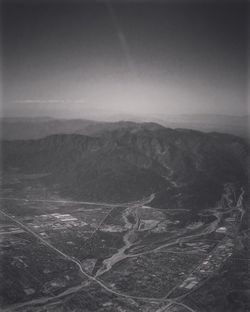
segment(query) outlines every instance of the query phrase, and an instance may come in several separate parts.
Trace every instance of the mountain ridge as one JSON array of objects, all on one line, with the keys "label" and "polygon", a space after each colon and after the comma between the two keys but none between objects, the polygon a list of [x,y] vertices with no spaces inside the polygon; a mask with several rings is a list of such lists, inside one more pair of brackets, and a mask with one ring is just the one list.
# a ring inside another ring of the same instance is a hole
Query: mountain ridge
[{"label": "mountain ridge", "polygon": [[[204,207],[216,202],[224,182],[239,181],[246,183],[247,179],[245,170],[246,162],[249,152],[248,144],[242,139],[231,135],[212,133],[208,134],[193,130],[174,130],[152,123],[143,123],[141,124],[130,124],[125,127],[119,125],[116,130],[103,131],[101,136],[89,136],[77,134],[59,134],[36,140],[2,141],[2,160],[5,171],[13,167],[19,167],[23,172],[40,173],[52,173],[48,176],[43,178],[43,182],[48,184],[59,183],[62,194],[78,199],[114,202],[124,202],[138,199],[156,192],[155,204],[164,208],[167,203],[175,207],[198,205],[202,204]],[[178,203],[178,193],[184,193],[182,203]],[[214,189],[214,194],[211,194],[210,189]]]},{"label": "mountain ridge", "polygon": [[249,116],[236,116],[214,115],[164,115],[162,116],[155,116],[140,118],[135,116],[130,118],[123,118],[119,116],[111,121],[109,120],[94,120],[78,118],[72,119],[65,119],[48,117],[26,118],[4,118],[0,119],[0,127],[2,131],[2,137],[5,139],[15,140],[16,139],[36,139],[48,136],[48,135],[64,133],[77,133],[85,135],[101,135],[104,130],[114,130],[121,127],[125,128],[134,126],[134,124],[150,123],[160,125],[164,127],[173,128],[191,129],[206,132],[218,132],[231,134],[246,138],[249,138],[248,124]]}]

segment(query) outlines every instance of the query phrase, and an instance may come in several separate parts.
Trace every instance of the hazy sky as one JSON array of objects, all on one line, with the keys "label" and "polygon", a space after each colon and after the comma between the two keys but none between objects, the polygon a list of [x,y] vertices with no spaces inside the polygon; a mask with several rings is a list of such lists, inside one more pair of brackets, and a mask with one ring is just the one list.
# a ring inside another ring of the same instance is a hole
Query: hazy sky
[{"label": "hazy sky", "polygon": [[75,117],[86,117],[97,114],[101,116],[107,114],[141,114],[150,115],[202,113],[241,115],[247,112],[246,96],[247,46],[247,14],[245,1],[159,1],[115,1],[110,6],[110,2],[84,1],[20,1],[5,0],[3,4],[2,12],[3,18],[2,46],[3,84],[2,82],[4,115],[21,116],[32,116],[37,115]]}]

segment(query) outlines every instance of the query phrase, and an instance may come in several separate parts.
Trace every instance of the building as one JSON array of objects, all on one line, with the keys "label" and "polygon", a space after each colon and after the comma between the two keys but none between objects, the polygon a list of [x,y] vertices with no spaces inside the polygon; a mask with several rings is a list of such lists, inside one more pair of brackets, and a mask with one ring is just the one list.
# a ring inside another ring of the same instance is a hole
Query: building
[{"label": "building", "polygon": [[218,233],[226,233],[227,232],[227,228],[225,227],[220,227],[215,231]]}]

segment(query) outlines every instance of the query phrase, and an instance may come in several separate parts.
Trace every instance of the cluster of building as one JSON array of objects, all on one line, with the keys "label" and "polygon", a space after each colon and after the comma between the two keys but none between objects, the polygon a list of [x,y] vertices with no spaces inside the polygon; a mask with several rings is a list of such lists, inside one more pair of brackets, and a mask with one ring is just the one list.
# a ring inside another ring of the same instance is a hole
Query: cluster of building
[{"label": "cluster of building", "polygon": [[126,230],[123,226],[119,225],[114,225],[104,224],[100,227],[100,231],[107,232],[122,232]]},{"label": "cluster of building", "polygon": [[189,249],[187,250],[193,251],[197,251],[195,250],[202,252],[207,252],[211,247],[209,243],[203,242],[195,242],[191,243],[187,242],[184,246],[187,248]]},{"label": "cluster of building", "polygon": [[83,222],[83,221],[78,219],[70,214],[53,213],[51,214],[45,214],[37,216],[33,218],[28,217],[23,219],[28,225],[37,230],[42,230],[41,235],[45,237],[46,235],[47,234],[42,231],[48,230],[63,230],[74,227],[84,226],[88,223]]},{"label": "cluster of building", "polygon": [[216,272],[221,266],[224,261],[232,255],[234,245],[232,240],[233,239],[227,238],[221,242],[213,251],[202,263],[197,270],[194,271],[180,286],[180,288],[183,288],[188,290],[192,289],[203,280],[210,274]]},{"label": "cluster of building", "polygon": [[23,233],[24,231],[23,229],[12,224],[0,224],[0,236],[3,235],[7,235]]},{"label": "cluster of building", "polygon": [[58,213],[54,213],[50,215],[54,217],[57,219],[58,219],[63,222],[72,221],[77,221],[77,218],[76,218],[69,214],[62,214]]},{"label": "cluster of building", "polygon": [[224,224],[216,229],[215,233],[222,235],[226,235],[224,239],[217,246],[210,255],[209,254],[199,267],[189,276],[183,282],[179,287],[179,290],[191,290],[211,274],[219,270],[221,266],[225,261],[228,258],[232,255],[234,246],[233,240],[227,236],[231,234],[237,225],[236,222],[237,217],[235,213],[224,220]]}]

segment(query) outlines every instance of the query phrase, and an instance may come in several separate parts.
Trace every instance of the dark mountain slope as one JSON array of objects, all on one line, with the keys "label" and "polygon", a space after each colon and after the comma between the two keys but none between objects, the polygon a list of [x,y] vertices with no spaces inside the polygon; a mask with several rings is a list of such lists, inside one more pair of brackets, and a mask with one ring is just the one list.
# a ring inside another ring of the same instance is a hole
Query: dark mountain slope
[{"label": "dark mountain slope", "polygon": [[[75,198],[90,200],[116,201],[120,202],[134,200],[153,193],[157,194],[155,204],[163,206],[169,206],[204,207],[213,203],[219,198],[223,183],[232,181],[246,183],[246,158],[248,154],[248,147],[244,141],[233,136],[214,133],[208,134],[190,130],[176,130],[168,129],[156,124],[148,123],[138,124],[131,123],[117,125],[115,130],[104,131],[101,137],[91,137],[79,135],[56,135],[37,140],[19,141],[3,141],[3,164],[6,171],[11,167],[18,167],[25,172],[48,172],[52,174],[44,179],[46,183],[59,183],[63,193]],[[177,196],[181,193],[181,202]]]}]

